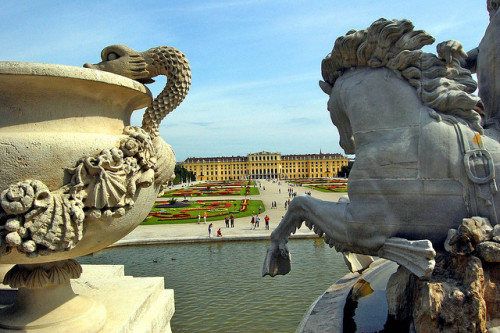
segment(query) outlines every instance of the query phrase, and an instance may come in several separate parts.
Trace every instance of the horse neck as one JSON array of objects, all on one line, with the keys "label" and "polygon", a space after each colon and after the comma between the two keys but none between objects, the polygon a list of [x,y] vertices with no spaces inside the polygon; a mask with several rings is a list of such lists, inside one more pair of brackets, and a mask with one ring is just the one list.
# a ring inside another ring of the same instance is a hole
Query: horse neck
[{"label": "horse neck", "polygon": [[354,141],[356,160],[350,175],[349,180],[395,177],[400,178],[415,178],[418,166],[418,144],[420,133],[420,125],[422,121],[428,114],[428,108],[423,106],[414,89],[405,81],[400,79],[392,72],[384,68],[377,69],[365,69],[355,70],[339,79],[340,85],[335,84],[334,89],[339,111],[344,113],[349,120]]},{"label": "horse neck", "polygon": [[349,71],[339,79],[342,103],[351,125],[353,135],[358,139],[363,134],[370,132],[376,132],[382,135],[386,132],[394,129],[419,126],[420,122],[421,112],[424,108],[414,88],[409,85],[407,81],[399,78],[390,70],[386,68],[368,68],[364,67]]}]

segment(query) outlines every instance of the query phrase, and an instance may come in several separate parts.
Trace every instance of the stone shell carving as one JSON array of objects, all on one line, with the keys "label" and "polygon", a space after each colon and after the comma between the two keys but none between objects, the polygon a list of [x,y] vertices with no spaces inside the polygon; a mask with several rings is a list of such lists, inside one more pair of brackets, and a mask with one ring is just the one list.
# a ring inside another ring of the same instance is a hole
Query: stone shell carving
[{"label": "stone shell carving", "polygon": [[156,152],[149,134],[140,127],[127,126],[124,130],[125,138],[120,141],[119,148],[104,149],[98,156],[81,158],[74,167],[66,170],[71,176],[70,182],[52,193],[45,184],[38,180],[27,180],[11,185],[0,193],[0,253],[6,253],[15,249],[29,256],[46,255],[53,251],[71,250],[82,239],[85,216],[99,218],[120,217],[135,204],[133,198],[138,187],[148,187],[153,185],[157,166],[156,159]]}]

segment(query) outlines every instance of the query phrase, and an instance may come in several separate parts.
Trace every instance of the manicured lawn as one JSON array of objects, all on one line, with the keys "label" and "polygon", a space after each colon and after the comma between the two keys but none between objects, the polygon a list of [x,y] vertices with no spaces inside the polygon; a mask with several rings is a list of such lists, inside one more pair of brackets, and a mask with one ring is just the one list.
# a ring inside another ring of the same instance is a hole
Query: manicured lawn
[{"label": "manicured lawn", "polygon": [[164,193],[162,197],[182,197],[186,196],[186,198],[193,197],[221,196],[252,195],[257,195],[260,193],[257,187],[226,187],[228,186],[220,187],[222,186],[214,187],[209,186],[207,187],[198,187],[186,188],[169,191]]},{"label": "manicured lawn", "polygon": [[204,211],[208,213],[207,221],[213,221],[222,220],[227,216],[233,215],[237,218],[249,216],[258,212],[258,207],[262,206],[262,212],[266,211],[261,200],[253,200],[243,199],[241,200],[203,200],[179,201],[173,205],[168,202],[170,201],[156,202],[147,218],[142,223],[143,225],[162,224],[193,223],[198,222],[197,214],[200,214],[202,222]]}]

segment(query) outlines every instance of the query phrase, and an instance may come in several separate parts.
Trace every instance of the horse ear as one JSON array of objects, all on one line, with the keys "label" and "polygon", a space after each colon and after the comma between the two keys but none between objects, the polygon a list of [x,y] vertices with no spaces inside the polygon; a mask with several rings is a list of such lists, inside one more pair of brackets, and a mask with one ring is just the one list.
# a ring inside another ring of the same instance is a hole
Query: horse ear
[{"label": "horse ear", "polygon": [[330,95],[332,91],[333,87],[333,86],[328,83],[324,81],[320,80],[319,83],[319,85],[322,90],[322,91],[328,95]]}]

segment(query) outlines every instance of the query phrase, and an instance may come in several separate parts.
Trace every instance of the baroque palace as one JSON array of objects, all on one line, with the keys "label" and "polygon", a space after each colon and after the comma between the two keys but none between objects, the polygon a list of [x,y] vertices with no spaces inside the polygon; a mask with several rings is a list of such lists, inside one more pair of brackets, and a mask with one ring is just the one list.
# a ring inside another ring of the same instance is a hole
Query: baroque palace
[{"label": "baroque palace", "polygon": [[257,153],[251,153],[246,156],[226,157],[194,158],[189,158],[182,162],[181,166],[195,174],[197,180],[223,180],[246,179],[275,179],[336,177],[342,166],[348,166],[348,159],[340,154],[326,154],[322,153],[316,154],[292,155],[284,155],[264,151]]}]

